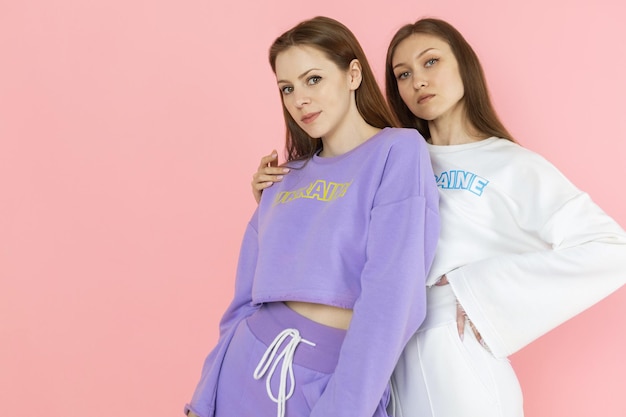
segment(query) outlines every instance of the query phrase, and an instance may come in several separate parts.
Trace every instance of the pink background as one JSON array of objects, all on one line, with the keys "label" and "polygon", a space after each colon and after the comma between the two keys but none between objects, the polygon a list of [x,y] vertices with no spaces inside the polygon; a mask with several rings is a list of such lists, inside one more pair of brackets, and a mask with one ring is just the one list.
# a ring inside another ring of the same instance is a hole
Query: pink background
[{"label": "pink background", "polygon": [[[361,40],[381,81],[386,45],[397,28],[424,15],[442,17],[461,29],[482,59],[495,102],[504,121],[523,144],[547,157],[622,225],[626,225],[625,175],[626,171],[626,69],[624,7],[616,0],[428,1],[359,2],[272,0],[215,1],[211,0],[0,0],[0,415],[85,416],[179,416],[195,385],[203,359],[217,338],[217,322],[232,293],[234,272],[241,234],[254,206],[249,183],[260,156],[282,147],[283,131],[279,100],[265,51],[279,33],[303,19],[324,13],[348,25]],[[527,416],[620,417],[626,416],[626,325],[625,288],[511,357],[524,389]]]}]

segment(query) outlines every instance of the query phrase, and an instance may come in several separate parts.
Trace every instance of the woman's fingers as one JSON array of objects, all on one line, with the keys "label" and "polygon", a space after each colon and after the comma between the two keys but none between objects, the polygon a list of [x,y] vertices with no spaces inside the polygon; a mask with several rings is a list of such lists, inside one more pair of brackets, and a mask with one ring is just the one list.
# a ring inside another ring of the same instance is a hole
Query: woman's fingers
[{"label": "woman's fingers", "polygon": [[269,183],[269,185],[274,182],[279,182],[284,178],[284,174],[289,172],[289,168],[275,167],[260,167],[258,171],[253,175],[252,186],[256,189],[260,187],[260,189],[267,188],[266,184]]},{"label": "woman's fingers", "polygon": [[477,340],[484,349],[491,353],[491,351],[489,347],[482,337],[482,336],[477,329],[471,320],[468,319],[468,322],[473,332],[473,333]]},{"label": "woman's fingers", "polygon": [[482,343],[482,337],[471,320],[467,320],[470,327],[474,335],[478,341]]},{"label": "woman's fingers", "polygon": [[264,156],[261,160],[258,169],[260,169],[264,167],[271,166],[276,167],[278,163],[278,155],[276,151],[277,150],[273,150],[271,154]]},{"label": "woman's fingers", "polygon": [[260,202],[262,191],[277,182],[281,181],[286,173],[290,171],[288,168],[277,166],[278,162],[278,156],[275,150],[272,153],[261,158],[261,161],[256,173],[254,175],[251,183],[253,195],[257,203]]},{"label": "woman's fingers", "polygon": [[463,308],[457,300],[456,304],[457,316],[457,329],[460,339],[463,340],[464,338],[464,332],[465,324],[467,317],[465,312]]},{"label": "woman's fingers", "polygon": [[467,323],[472,331],[473,335],[483,348],[490,352],[491,352],[488,346],[477,329],[474,324],[469,318],[463,308],[457,300],[456,304],[457,310],[457,329],[460,339],[463,340],[464,338],[464,332],[465,324]]},{"label": "woman's fingers", "polygon": [[437,286],[439,286],[448,285],[449,283],[447,279],[446,275],[444,275],[434,284]]}]

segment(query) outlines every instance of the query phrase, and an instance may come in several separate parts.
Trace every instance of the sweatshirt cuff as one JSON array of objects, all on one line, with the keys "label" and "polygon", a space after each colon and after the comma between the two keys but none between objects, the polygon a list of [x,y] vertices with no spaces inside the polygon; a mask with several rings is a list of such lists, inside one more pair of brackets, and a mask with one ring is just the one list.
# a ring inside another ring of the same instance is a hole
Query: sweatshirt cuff
[{"label": "sweatshirt cuff", "polygon": [[480,302],[475,296],[469,283],[468,277],[464,273],[462,266],[446,274],[448,281],[451,286],[456,298],[461,305],[489,348],[493,356],[499,359],[507,357],[508,353],[505,344],[491,324],[487,314],[484,310]]},{"label": "sweatshirt cuff", "polygon": [[213,415],[213,412],[209,412],[209,414],[205,415],[201,414],[199,411],[192,407],[192,405],[188,403],[189,404],[185,404],[184,409],[184,414],[187,416],[190,410],[200,417],[208,417],[211,415]]}]

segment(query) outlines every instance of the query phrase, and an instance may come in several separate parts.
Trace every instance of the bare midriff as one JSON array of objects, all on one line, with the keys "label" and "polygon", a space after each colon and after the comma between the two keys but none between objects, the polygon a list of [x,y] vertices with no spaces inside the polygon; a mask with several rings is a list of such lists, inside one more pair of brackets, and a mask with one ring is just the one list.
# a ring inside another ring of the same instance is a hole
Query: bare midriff
[{"label": "bare midriff", "polygon": [[285,304],[294,311],[303,316],[313,321],[330,327],[347,330],[349,326],[352,316],[352,310],[328,305],[295,301],[286,301]]}]

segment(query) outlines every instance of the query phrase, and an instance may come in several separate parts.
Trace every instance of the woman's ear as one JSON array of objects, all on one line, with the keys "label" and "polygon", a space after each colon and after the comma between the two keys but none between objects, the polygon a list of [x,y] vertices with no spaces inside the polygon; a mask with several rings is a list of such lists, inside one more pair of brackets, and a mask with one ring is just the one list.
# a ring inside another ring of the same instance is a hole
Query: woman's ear
[{"label": "woman's ear", "polygon": [[362,68],[360,63],[357,59],[353,59],[350,64],[348,73],[349,77],[350,87],[351,90],[356,90],[360,87],[362,80]]}]

